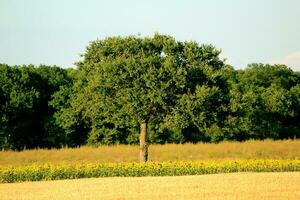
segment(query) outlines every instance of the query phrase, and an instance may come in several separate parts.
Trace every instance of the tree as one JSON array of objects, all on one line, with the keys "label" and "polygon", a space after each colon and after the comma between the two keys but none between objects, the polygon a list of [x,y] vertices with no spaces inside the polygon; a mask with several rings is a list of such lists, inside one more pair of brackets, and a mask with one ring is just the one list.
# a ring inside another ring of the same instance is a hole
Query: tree
[{"label": "tree", "polygon": [[59,90],[54,93],[52,97],[51,101],[49,101],[49,105],[55,110],[53,117],[55,122],[59,127],[63,129],[65,136],[66,140],[65,144],[71,147],[79,146],[86,143],[89,127],[87,123],[82,114],[82,110],[84,105],[82,101],[83,98],[87,98],[89,96],[83,96],[83,91],[85,87],[85,76],[82,76],[81,73],[74,69],[69,69],[68,76],[72,77],[72,81],[66,85],[62,85]]},{"label": "tree", "polygon": [[32,67],[23,68],[11,67],[7,65],[0,65],[0,117],[1,115],[0,122],[0,142],[1,148],[5,148],[20,149],[26,147],[32,148],[38,140],[39,136],[32,131],[35,123],[33,108],[38,103],[40,94],[38,90],[33,86],[36,86],[40,80],[39,77],[35,76],[32,71]]},{"label": "tree", "polygon": [[49,105],[49,101],[51,101],[55,92],[60,90],[61,87],[72,87],[73,83],[73,79],[72,75],[68,73],[71,69],[65,69],[55,66],[50,66],[40,65],[40,66],[33,68],[33,72],[38,75],[41,79],[36,87],[40,93],[40,97],[39,102],[36,107],[35,112],[36,117],[41,125],[39,132],[43,133],[41,141],[43,147],[49,147],[47,148],[56,147],[60,147],[67,144],[67,137],[64,130],[60,127],[53,116],[56,110],[56,109]]},{"label": "tree", "polygon": [[277,139],[287,138],[296,133],[299,128],[297,124],[298,120],[297,101],[296,93],[299,80],[296,73],[284,65],[275,65],[251,64],[245,70],[239,71],[234,82],[232,84],[232,88],[230,92],[231,109],[230,116],[226,122],[228,139],[246,140],[251,138],[258,139],[272,138]]},{"label": "tree", "polygon": [[48,101],[50,100],[53,93],[58,90],[60,86],[70,84],[70,80],[65,70],[55,66],[51,67],[47,66],[43,66],[35,67],[31,65],[25,66],[10,66],[1,64],[0,67],[0,148],[7,148],[19,150],[23,148],[48,147],[59,146],[64,143],[63,130],[58,127],[53,118],[54,110],[48,105]]},{"label": "tree", "polygon": [[[140,162],[146,162],[148,155],[147,134],[149,127],[157,131],[165,129],[179,128],[186,129],[193,128],[199,134],[207,135],[211,126],[218,128],[218,119],[224,115],[227,100],[225,93],[228,92],[226,80],[222,72],[227,68],[219,57],[220,51],[209,45],[199,45],[195,42],[180,42],[169,36],[155,34],[153,38],[125,37],[113,37],[95,41],[90,44],[85,52],[83,61],[78,63],[79,70],[83,75],[81,81],[86,82],[84,89],[71,100],[79,106],[81,116],[90,123],[92,135],[99,135],[96,131],[108,129],[117,131],[127,135],[139,130],[140,152]],[[183,111],[188,108],[187,112]]]}]

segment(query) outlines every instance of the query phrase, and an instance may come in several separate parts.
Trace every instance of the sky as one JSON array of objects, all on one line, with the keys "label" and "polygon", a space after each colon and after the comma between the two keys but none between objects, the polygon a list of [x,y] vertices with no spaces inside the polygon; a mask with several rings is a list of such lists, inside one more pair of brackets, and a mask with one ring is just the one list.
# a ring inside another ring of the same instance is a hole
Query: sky
[{"label": "sky", "polygon": [[89,42],[98,39],[103,39],[110,36],[124,36],[131,35],[152,36],[156,32],[170,35],[181,41],[194,40],[201,44],[211,44],[222,51],[221,58],[226,58],[228,63],[238,69],[244,68],[250,63],[286,64],[296,71],[300,71],[300,0],[294,0],[108,0],[104,1],[100,0],[0,0],[0,63],[5,63],[10,65],[33,64],[57,65],[63,67],[74,67],[74,63],[81,59],[80,55],[84,53]]}]

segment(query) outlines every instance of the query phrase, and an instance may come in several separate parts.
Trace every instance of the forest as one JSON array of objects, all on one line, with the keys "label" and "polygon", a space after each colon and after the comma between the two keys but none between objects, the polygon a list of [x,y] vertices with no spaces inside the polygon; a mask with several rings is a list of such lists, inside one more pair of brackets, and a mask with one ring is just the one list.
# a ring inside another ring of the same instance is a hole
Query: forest
[{"label": "forest", "polygon": [[201,45],[193,41],[178,41],[171,36],[156,34],[152,37],[129,36],[125,37],[110,37],[90,42],[82,56],[81,60],[76,62],[76,68],[41,65],[37,66],[32,65],[10,66],[6,64],[0,64],[0,148],[18,150],[37,148],[47,148],[74,147],[85,145],[138,144],[142,126],[147,130],[146,139],[150,144],[211,142],[215,143],[226,140],[243,141],[251,139],[260,140],[269,138],[276,139],[300,138],[300,73],[292,70],[287,66],[279,64],[274,65],[257,63],[250,64],[240,71],[227,64],[220,56],[221,51],[211,45]]}]

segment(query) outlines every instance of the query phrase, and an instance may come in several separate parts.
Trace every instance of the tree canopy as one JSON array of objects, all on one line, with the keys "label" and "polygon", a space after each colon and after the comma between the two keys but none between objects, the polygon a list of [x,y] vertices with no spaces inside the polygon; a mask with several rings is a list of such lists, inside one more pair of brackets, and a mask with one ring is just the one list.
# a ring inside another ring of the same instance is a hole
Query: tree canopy
[{"label": "tree canopy", "polygon": [[88,45],[81,61],[77,62],[77,69],[67,69],[54,66],[9,66],[4,64],[0,64],[0,148],[22,149],[24,148],[74,146],[86,144],[92,145],[121,143],[126,144],[136,144],[139,140],[141,124],[145,123],[147,127],[147,139],[149,143],[217,142],[224,140],[233,140],[262,139],[269,138],[278,139],[299,137],[300,121],[300,74],[283,65],[251,64],[243,70],[236,70],[220,59],[220,51],[211,45],[201,45],[193,41],[177,41],[172,36],[156,34],[152,37],[140,37],[136,36],[120,37],[110,37],[100,40],[95,40]]}]

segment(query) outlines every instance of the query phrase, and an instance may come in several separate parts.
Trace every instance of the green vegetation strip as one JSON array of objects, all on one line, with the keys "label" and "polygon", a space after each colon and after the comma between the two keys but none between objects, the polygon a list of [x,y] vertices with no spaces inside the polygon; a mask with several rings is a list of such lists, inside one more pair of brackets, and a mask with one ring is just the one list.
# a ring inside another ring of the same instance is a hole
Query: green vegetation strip
[{"label": "green vegetation strip", "polygon": [[300,171],[300,160],[225,160],[221,161],[186,162],[150,162],[145,164],[135,163],[108,163],[104,164],[99,163],[83,164],[42,164],[22,166],[14,167],[15,166],[0,167],[0,183],[6,183],[29,181],[52,180],[67,179],[71,179],[95,177],[129,177],[152,176],[170,176],[195,175],[219,173],[242,172],[277,172]]}]

